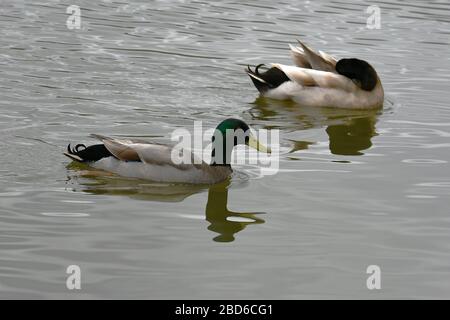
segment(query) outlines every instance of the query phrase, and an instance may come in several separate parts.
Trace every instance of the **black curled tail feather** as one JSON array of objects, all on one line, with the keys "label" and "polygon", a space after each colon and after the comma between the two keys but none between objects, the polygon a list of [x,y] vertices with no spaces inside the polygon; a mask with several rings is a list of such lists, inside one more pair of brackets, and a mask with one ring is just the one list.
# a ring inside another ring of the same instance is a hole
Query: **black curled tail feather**
[{"label": "black curled tail feather", "polygon": [[69,144],[67,148],[67,153],[76,155],[79,151],[80,153],[80,148],[86,149],[86,146],[83,144],[77,144],[75,147],[71,148],[71,144]]},{"label": "black curled tail feather", "polygon": [[251,70],[250,66],[247,66],[246,72],[250,77],[255,86],[260,93],[264,93],[271,89],[277,88],[281,84],[290,80],[285,73],[281,70],[275,67],[273,67],[264,72],[259,72],[260,67],[264,66],[264,64],[260,64],[255,67],[255,71]]},{"label": "black curled tail feather", "polygon": [[246,71],[246,72],[250,77],[253,83],[257,89],[260,93],[264,93],[270,89],[270,85],[262,78],[260,76],[258,68],[262,66],[263,65],[259,65],[255,67],[255,71],[252,70],[248,64]]},{"label": "black curled tail feather", "polygon": [[94,162],[99,160],[103,158],[113,156],[107,149],[103,144],[94,145],[87,147],[83,144],[79,144],[75,145],[72,149],[69,143],[67,150],[64,154],[70,158],[75,161],[82,162]]}]

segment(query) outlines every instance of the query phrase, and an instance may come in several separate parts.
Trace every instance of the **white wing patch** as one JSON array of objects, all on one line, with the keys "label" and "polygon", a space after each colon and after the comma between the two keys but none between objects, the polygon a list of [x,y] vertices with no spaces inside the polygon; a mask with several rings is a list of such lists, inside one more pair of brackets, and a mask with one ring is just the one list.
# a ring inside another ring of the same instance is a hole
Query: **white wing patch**
[{"label": "white wing patch", "polygon": [[313,87],[330,88],[339,89],[348,92],[353,92],[359,88],[355,85],[352,81],[346,77],[338,74],[325,71],[309,69],[292,66],[288,66],[280,64],[273,64],[273,66],[278,68],[284,72],[291,81],[295,82],[304,87]]}]

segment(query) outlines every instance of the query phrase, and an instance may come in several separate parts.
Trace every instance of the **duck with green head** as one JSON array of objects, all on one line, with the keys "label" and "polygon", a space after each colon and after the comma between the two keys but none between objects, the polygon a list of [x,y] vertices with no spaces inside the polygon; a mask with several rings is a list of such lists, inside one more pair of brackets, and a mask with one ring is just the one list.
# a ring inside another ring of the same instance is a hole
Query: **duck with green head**
[{"label": "duck with green head", "polygon": [[263,152],[270,153],[270,150],[259,142],[250,131],[249,126],[242,120],[230,118],[223,121],[217,126],[212,139],[212,145],[211,164],[206,163],[187,150],[181,150],[186,160],[186,153],[190,161],[180,163],[173,161],[174,147],[165,145],[125,139],[119,139],[93,134],[92,137],[99,139],[102,143],[87,147],[82,144],[78,144],[73,148],[69,145],[64,154],[75,161],[85,163],[95,168],[115,173],[121,176],[163,182],[206,184],[214,184],[225,180],[231,175],[232,169],[230,164],[232,151],[235,145],[244,144]]}]

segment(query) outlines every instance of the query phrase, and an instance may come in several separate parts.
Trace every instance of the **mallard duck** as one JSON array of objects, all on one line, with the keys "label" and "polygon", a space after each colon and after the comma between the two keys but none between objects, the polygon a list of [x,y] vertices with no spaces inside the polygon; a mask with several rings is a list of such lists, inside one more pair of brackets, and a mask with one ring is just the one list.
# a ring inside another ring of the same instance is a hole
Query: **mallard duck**
[{"label": "mallard duck", "polygon": [[354,58],[337,60],[333,57],[321,51],[318,53],[303,43],[299,41],[299,46],[290,46],[290,53],[296,66],[290,66],[276,63],[263,73],[258,70],[264,65],[259,65],[253,70],[248,66],[246,71],[262,96],[280,100],[293,100],[303,106],[347,108],[358,109],[372,109],[382,107],[384,99],[383,87],[375,69],[365,61]]},{"label": "mallard duck", "polygon": [[[82,144],[78,144],[72,149],[70,143],[64,155],[75,161],[86,163],[95,168],[118,174],[125,177],[145,179],[160,182],[169,182],[203,184],[214,184],[225,180],[231,175],[232,169],[230,164],[232,148],[239,144],[245,144],[262,152],[271,153],[269,149],[259,142],[250,131],[249,126],[242,120],[230,118],[223,121],[218,125],[212,138],[212,148],[211,163],[207,164],[188,150],[180,149],[175,150],[176,154],[182,153],[189,163],[174,163],[172,155],[175,147],[159,144],[122,139],[117,139],[95,134],[90,135],[103,143],[86,147]],[[233,140],[233,145],[230,149],[231,144],[226,144],[229,130],[237,136]],[[239,136],[237,130],[242,130],[243,136]]]}]

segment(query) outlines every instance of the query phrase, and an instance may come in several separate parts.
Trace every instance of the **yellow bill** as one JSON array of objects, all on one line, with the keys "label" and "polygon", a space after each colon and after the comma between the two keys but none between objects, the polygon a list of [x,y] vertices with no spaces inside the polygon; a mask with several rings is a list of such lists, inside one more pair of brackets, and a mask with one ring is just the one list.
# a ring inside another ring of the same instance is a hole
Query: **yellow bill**
[{"label": "yellow bill", "polygon": [[248,146],[253,148],[259,151],[259,152],[270,153],[271,153],[271,149],[268,147],[267,147],[258,141],[257,138],[252,135],[249,136]]}]

